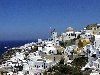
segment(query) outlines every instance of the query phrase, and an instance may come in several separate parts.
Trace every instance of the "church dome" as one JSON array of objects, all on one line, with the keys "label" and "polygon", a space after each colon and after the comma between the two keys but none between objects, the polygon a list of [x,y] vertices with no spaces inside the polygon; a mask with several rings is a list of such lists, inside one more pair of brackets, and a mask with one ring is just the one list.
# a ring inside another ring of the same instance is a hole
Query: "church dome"
[{"label": "church dome", "polygon": [[73,31],[74,31],[72,27],[68,27],[66,31],[68,32]]}]

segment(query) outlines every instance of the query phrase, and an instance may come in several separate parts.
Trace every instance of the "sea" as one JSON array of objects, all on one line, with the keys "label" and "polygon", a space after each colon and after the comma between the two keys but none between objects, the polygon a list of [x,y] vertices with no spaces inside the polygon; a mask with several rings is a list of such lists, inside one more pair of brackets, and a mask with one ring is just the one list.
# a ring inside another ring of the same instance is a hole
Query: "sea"
[{"label": "sea", "polygon": [[19,40],[15,41],[16,40],[12,41],[0,41],[0,55],[1,55],[6,51],[11,48],[16,47],[22,46],[28,43],[35,42],[37,42],[37,40]]}]

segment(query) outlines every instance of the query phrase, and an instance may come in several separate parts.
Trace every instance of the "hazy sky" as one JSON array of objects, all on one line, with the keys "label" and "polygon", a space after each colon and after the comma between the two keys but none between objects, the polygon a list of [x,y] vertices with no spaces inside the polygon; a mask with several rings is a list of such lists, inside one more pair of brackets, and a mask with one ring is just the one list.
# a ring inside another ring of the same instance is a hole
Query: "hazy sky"
[{"label": "hazy sky", "polygon": [[49,29],[50,27],[55,28],[56,28],[56,32],[57,31],[60,33],[65,31],[66,27],[70,26],[74,28],[75,30],[79,30],[86,26],[87,24],[96,23],[100,23],[100,0],[0,0],[0,40],[22,40],[38,38],[46,38],[50,36],[49,34],[50,30]]}]

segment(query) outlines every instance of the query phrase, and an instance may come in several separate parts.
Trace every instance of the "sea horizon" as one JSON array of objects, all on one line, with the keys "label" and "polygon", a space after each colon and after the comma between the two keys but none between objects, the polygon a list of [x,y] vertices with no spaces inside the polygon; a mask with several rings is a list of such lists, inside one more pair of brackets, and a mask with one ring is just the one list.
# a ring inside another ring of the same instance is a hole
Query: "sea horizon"
[{"label": "sea horizon", "polygon": [[11,48],[16,47],[22,46],[28,43],[34,42],[38,42],[37,41],[36,39],[32,40],[3,40],[1,41],[0,39],[0,55],[1,55],[6,51]]}]

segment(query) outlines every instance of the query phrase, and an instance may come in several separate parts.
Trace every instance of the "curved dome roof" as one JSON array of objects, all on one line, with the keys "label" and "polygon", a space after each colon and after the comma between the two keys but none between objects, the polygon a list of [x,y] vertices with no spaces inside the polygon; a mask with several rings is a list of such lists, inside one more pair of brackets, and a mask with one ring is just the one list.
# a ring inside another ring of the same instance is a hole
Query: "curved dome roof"
[{"label": "curved dome roof", "polygon": [[68,27],[66,31],[68,32],[73,31],[74,31],[72,27]]}]

